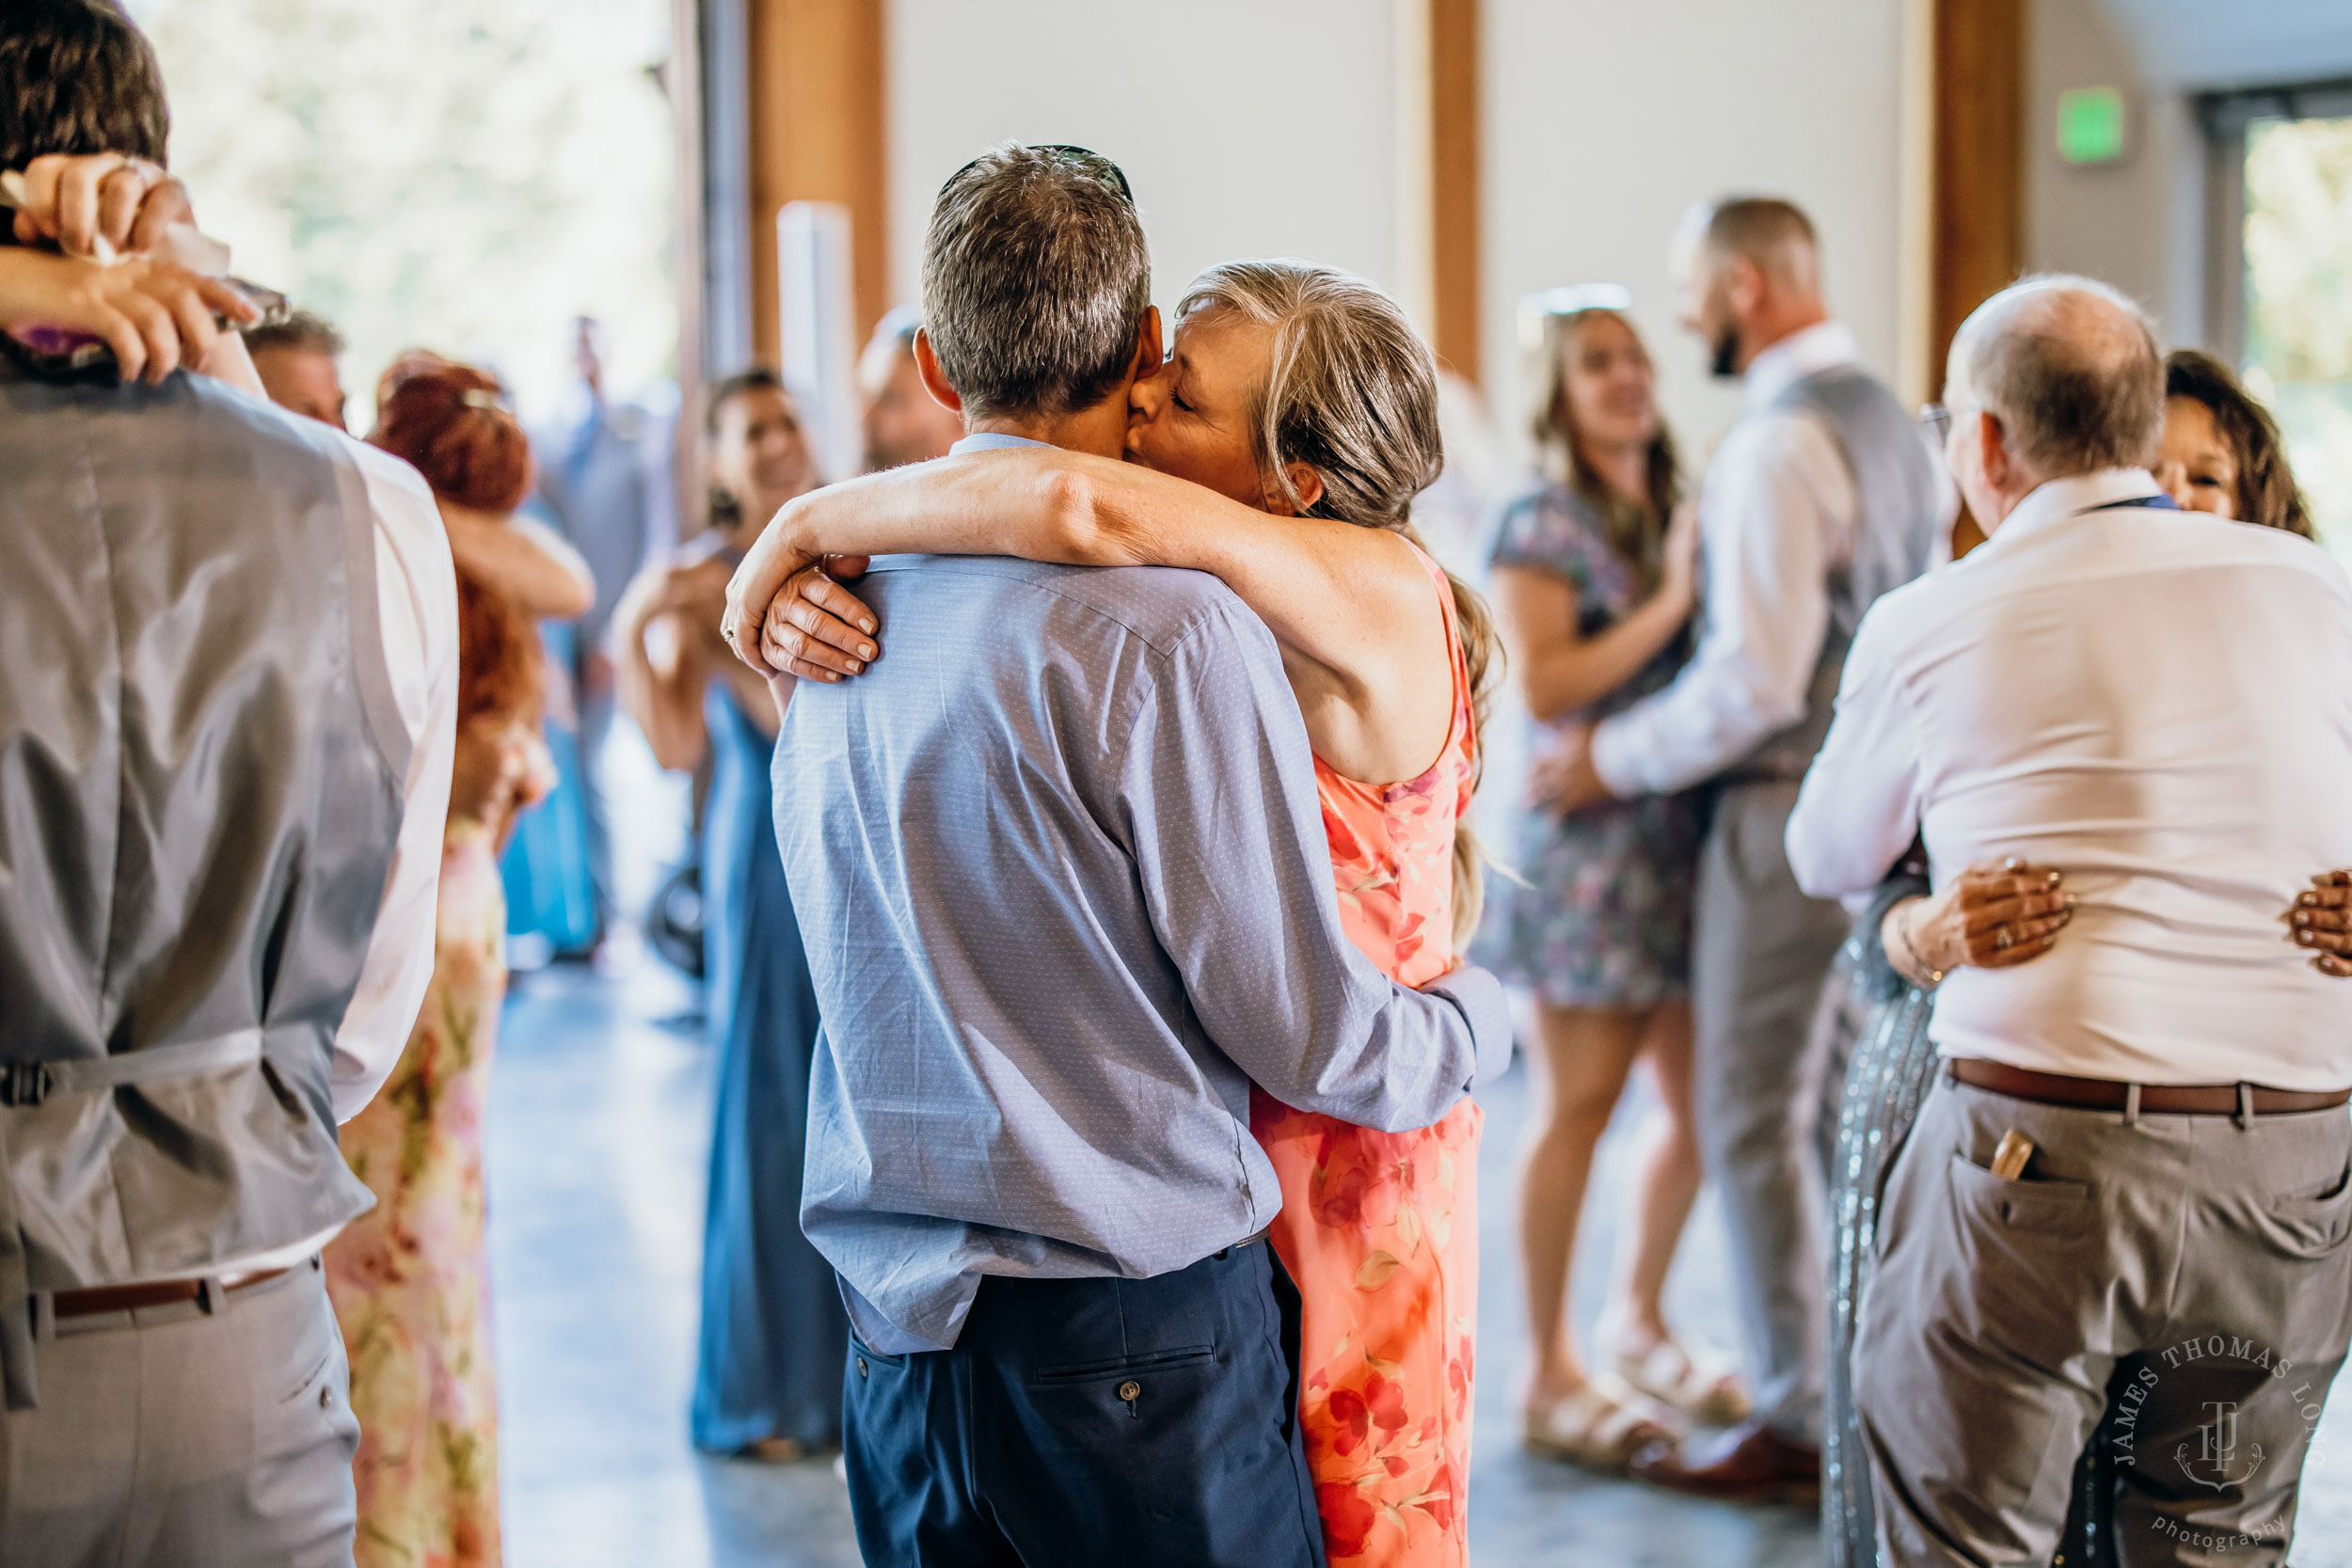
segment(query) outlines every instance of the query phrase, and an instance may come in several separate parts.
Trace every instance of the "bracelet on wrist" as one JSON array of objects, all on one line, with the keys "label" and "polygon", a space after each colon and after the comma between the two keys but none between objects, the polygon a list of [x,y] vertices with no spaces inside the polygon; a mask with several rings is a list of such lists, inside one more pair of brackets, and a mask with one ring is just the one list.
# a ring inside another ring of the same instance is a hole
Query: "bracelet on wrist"
[{"label": "bracelet on wrist", "polygon": [[1926,900],[1916,899],[1897,908],[1895,924],[1899,941],[1911,967],[1903,976],[1920,990],[1932,990],[1938,988],[1946,976],[1947,971],[1931,966],[1919,955],[1912,935],[1912,921],[1908,911]]}]

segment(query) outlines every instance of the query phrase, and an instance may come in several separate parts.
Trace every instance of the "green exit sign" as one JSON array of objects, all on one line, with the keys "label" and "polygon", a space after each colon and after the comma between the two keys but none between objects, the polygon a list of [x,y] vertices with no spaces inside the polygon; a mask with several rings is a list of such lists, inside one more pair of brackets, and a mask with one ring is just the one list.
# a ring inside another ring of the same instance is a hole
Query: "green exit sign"
[{"label": "green exit sign", "polygon": [[2123,156],[2125,142],[2125,106],[2122,92],[2114,87],[2090,87],[2064,89],[2058,95],[2057,141],[2060,158],[2072,165],[2097,165],[2116,162]]}]

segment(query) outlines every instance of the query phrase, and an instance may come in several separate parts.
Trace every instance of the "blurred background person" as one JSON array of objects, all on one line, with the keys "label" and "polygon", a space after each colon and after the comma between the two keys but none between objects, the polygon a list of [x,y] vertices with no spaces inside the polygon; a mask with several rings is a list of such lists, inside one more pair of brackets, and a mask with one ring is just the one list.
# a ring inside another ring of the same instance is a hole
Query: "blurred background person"
[{"label": "blurred background person", "polygon": [[2179,349],[2167,356],[2163,444],[2154,475],[2179,507],[2279,529],[2316,541],[2317,532],[2303,496],[2289,468],[2283,440],[2270,412],[2250,397],[2223,362],[2201,350]]},{"label": "blurred background person", "polygon": [[1814,226],[1792,202],[1743,196],[1698,204],[1686,217],[1671,254],[1686,326],[1708,347],[1715,374],[1741,378],[1743,412],[1709,464],[1701,508],[1709,615],[1690,661],[1668,687],[1590,727],[1565,732],[1552,793],[1564,807],[1714,784],[1692,908],[1693,1091],[1708,1168],[1722,1198],[1756,1416],[1722,1437],[1637,1455],[1635,1472],[1663,1486],[1724,1498],[1805,1497],[1817,1490],[1826,1320],[1821,1169],[1827,1161],[1825,1105],[1839,1078],[1814,1027],[1820,993],[1851,921],[1838,902],[1804,896],[1778,844],[1806,767],[1828,727],[1847,646],[1871,601],[1927,569],[1949,507],[1949,488],[1911,413],[1863,366],[1854,336],[1827,312]]},{"label": "blurred background person", "polygon": [[[1681,792],[1610,801],[1567,815],[1541,802],[1523,812],[1513,862],[1523,882],[1496,879],[1482,954],[1501,976],[1534,992],[1538,1029],[1530,1065],[1535,1097],[1521,1177],[1519,1226],[1534,1357],[1522,1415],[1529,1447],[1605,1471],[1620,1470],[1645,1444],[1670,1435],[1648,1394],[1701,1424],[1727,1425],[1747,1414],[1739,1383],[1711,1357],[1689,1354],[1667,1328],[1661,1300],[1670,1263],[1703,1177],[1692,1111],[1691,907],[1702,822],[1696,796]],[[1689,656],[1697,581],[1695,510],[1683,500],[1675,447],[1656,406],[1653,367],[1613,284],[1530,295],[1521,311],[1532,347],[1533,426],[1542,477],[1504,509],[1491,559],[1492,586],[1511,656],[1509,669],[1536,725],[1590,724],[1668,685]],[[1649,1138],[1597,1351],[1604,1370],[1596,1377],[1577,1353],[1569,1314],[1570,1271],[1595,1152],[1638,1059],[1646,1061],[1665,1113]]]},{"label": "blurred background person", "polygon": [[[516,548],[497,578],[458,563],[459,679],[457,751],[444,837],[432,981],[405,1051],[381,1093],[342,1130],[343,1158],[378,1201],[325,1250],[327,1284],[351,1363],[351,1408],[359,1420],[358,1561],[369,1568],[407,1568],[415,1563],[495,1564],[499,1560],[497,1424],[484,1231],[483,1126],[504,983],[504,903],[496,858],[517,816],[551,786],[551,764],[538,737],[546,677],[535,629],[523,602],[565,604],[578,596],[570,563],[549,556],[526,568]],[[527,441],[487,372],[415,353],[389,372],[372,444],[408,461],[423,475],[445,516],[487,531],[523,501],[533,478]]]},{"label": "blurred background person", "polygon": [[773,372],[754,368],[718,382],[706,403],[712,526],[675,560],[645,567],[616,610],[619,695],[664,768],[689,772],[709,759],[712,778],[703,815],[702,853],[707,1022],[719,1056],[705,1232],[700,1355],[691,1411],[692,1440],[705,1451],[785,1462],[837,1447],[847,1323],[831,1268],[801,1233],[800,1204],[810,1069],[820,1021],[774,834],[769,771],[778,719],[768,689],[719,640],[727,580],[744,550],[783,503],[815,486],[817,465],[794,404]]},{"label": "blurred background person", "polygon": [[[546,693],[541,736],[554,767],[554,783],[536,810],[521,819],[499,862],[507,916],[507,966],[516,970],[536,969],[557,952],[585,957],[596,938],[595,910],[569,658],[569,621],[591,611],[596,597],[597,583],[584,558],[553,528],[531,513],[538,502],[529,491],[516,506],[486,512],[442,494],[440,507],[459,569],[501,590],[534,623],[543,646]],[[398,357],[376,388],[379,427],[395,387],[416,369],[411,360],[438,358],[413,351]],[[496,389],[476,388],[466,393],[474,406],[511,415],[511,399],[494,380]]]},{"label": "blurred background person", "polygon": [[857,366],[857,382],[864,407],[865,468],[871,472],[944,456],[964,434],[961,415],[940,404],[923,387],[915,365],[914,341],[922,320],[914,307],[901,306],[890,310],[875,327]]},{"label": "blurred background person", "polygon": [[570,677],[587,862],[594,895],[594,943],[600,942],[615,917],[611,823],[600,767],[617,705],[610,630],[621,595],[648,562],[667,557],[676,543],[677,525],[671,462],[673,422],[638,403],[612,397],[607,388],[605,329],[594,317],[581,315],[573,322],[576,411],[569,422],[538,442],[538,499],[562,533],[583,558],[597,586],[594,602],[549,650]]},{"label": "blurred background person", "polygon": [[328,321],[307,310],[294,309],[244,329],[247,352],[271,401],[291,411],[341,429],[346,428],[346,395],[341,382],[339,362],[345,346],[339,330]]},{"label": "blurred background person", "polygon": [[[561,665],[547,666],[543,739],[554,762],[555,781],[539,809],[519,822],[500,863],[506,909],[509,967],[527,969],[544,961],[548,948],[586,943],[593,936],[593,911],[568,681]],[[458,572],[501,594],[544,634],[548,625],[584,614],[594,604],[596,584],[585,562],[557,532],[516,506],[485,507],[469,499],[478,493],[461,469],[453,469],[450,484],[435,493]],[[376,394],[378,428],[383,428],[390,399],[403,383],[444,359],[421,350],[401,355],[379,380]],[[469,407],[513,420],[503,386],[486,372],[474,372],[488,384],[465,388],[459,395]],[[433,462],[465,463],[467,454],[459,451]]]},{"label": "blurred background person", "polygon": [[[428,444],[417,465],[429,480],[437,467],[447,467],[449,484],[435,486],[436,500],[458,571],[504,594],[527,617],[565,621],[586,612],[595,600],[596,584],[584,560],[552,530],[517,510],[523,498],[502,505],[484,504],[477,497],[503,497],[502,487],[474,481],[469,464],[484,461],[461,441],[463,431],[436,437],[454,443],[448,453]],[[407,458],[408,451],[379,439],[390,427],[391,401],[405,384],[440,366],[464,371],[471,380],[453,394],[473,413],[514,422],[501,384],[488,372],[456,365],[429,351],[412,350],[400,356],[380,379],[376,392],[377,424],[368,440]]]}]

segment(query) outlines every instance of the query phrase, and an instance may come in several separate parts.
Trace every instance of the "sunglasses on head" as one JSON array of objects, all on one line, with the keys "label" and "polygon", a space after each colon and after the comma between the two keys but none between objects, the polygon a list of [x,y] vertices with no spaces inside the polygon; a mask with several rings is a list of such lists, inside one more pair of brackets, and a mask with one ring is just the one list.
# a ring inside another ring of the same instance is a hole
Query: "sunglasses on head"
[{"label": "sunglasses on head", "polygon": [[[1074,144],[1033,144],[1026,149],[1030,151],[1054,155],[1059,161],[1077,166],[1084,172],[1107,186],[1131,205],[1136,201],[1128,180],[1118,165],[1096,151]],[[953,185],[982,160],[975,159],[959,169],[943,186],[943,192]]]}]

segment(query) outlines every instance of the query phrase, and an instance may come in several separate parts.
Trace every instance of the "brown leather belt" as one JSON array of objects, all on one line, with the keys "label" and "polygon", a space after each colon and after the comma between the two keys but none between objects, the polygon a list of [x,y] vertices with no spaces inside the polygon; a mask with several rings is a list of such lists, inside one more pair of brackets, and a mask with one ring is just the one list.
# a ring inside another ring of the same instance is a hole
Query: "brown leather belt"
[{"label": "brown leather belt", "polygon": [[[57,1320],[74,1319],[198,1301],[203,1293],[202,1279],[177,1279],[128,1285],[57,1291],[53,1298],[53,1313]],[[227,1287],[228,1293],[234,1294],[274,1280],[291,1272],[284,1267],[250,1275]]]},{"label": "brown leather belt", "polygon": [[2352,1088],[2330,1091],[2293,1091],[2250,1085],[2139,1085],[2031,1070],[1979,1058],[1948,1058],[1945,1071],[1953,1081],[2017,1099],[2066,1107],[2122,1111],[2129,1107],[2136,1087],[2138,1110],[2144,1114],[2236,1115],[2241,1109],[2242,1087],[2252,1115],[2301,1113],[2341,1106],[2352,1100]]}]

